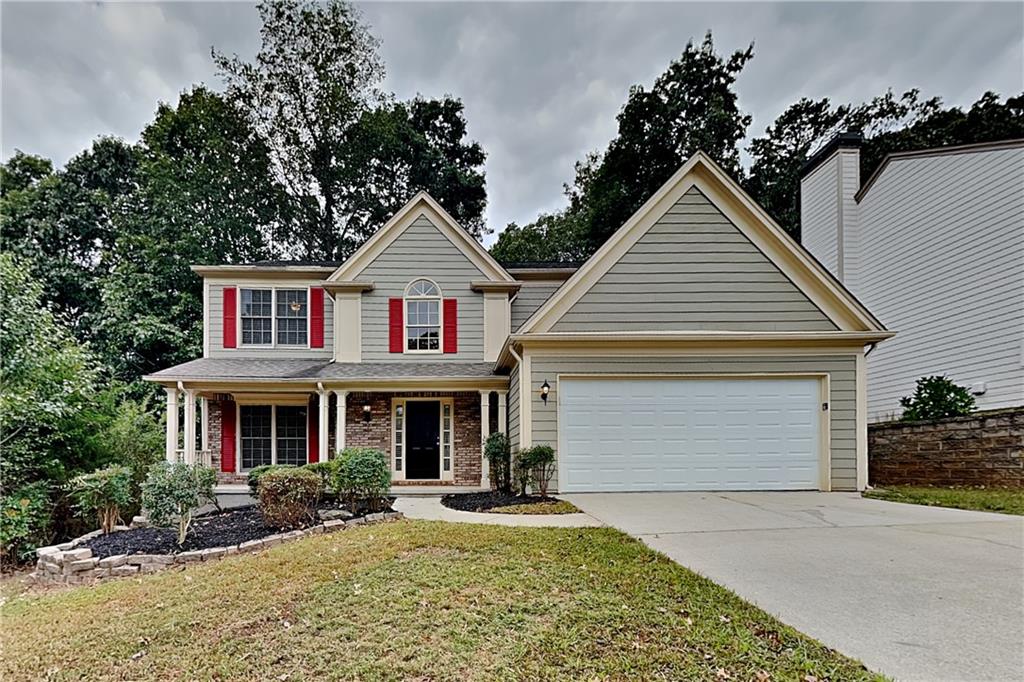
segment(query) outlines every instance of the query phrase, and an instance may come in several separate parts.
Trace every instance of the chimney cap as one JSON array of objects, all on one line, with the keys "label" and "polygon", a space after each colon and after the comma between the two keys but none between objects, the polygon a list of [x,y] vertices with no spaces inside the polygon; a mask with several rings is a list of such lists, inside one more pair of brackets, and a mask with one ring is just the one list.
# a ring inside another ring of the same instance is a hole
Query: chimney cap
[{"label": "chimney cap", "polygon": [[864,139],[863,133],[859,131],[847,131],[836,134],[833,138],[810,157],[802,166],[800,172],[800,178],[801,180],[812,172],[818,167],[837,150],[843,148],[847,148],[858,149],[862,146]]}]

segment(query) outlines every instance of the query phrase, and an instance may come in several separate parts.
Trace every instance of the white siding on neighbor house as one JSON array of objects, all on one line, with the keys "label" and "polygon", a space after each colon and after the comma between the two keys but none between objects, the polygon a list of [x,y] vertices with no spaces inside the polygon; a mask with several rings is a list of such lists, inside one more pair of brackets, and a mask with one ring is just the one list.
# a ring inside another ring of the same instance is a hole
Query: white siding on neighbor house
[{"label": "white siding on neighbor house", "polygon": [[695,187],[682,196],[551,328],[556,332],[687,330],[773,331],[834,331],[837,326]]},{"label": "white siding on neighbor house", "polygon": [[511,304],[511,330],[516,331],[542,305],[546,302],[557,289],[562,285],[563,281],[524,281],[518,293]]},{"label": "white siding on neighbor house", "polygon": [[861,250],[859,297],[886,326],[898,332],[894,338],[881,344],[867,357],[869,414],[875,420],[900,412],[899,397],[911,394],[917,377],[944,374],[963,386],[985,382],[988,391],[977,398],[979,408],[988,409],[1024,404],[1024,147],[893,159],[860,202]]},{"label": "white siding on neighbor house", "polygon": [[[471,290],[470,282],[487,278],[426,216],[421,215],[374,260],[352,278],[374,282],[374,289],[364,294],[361,302],[362,322],[362,361],[367,362],[394,361],[432,362],[437,361],[484,361],[483,338],[484,334],[483,295]],[[458,350],[457,354],[389,353],[389,298],[403,298],[407,284],[418,278],[428,278],[438,285],[444,298],[458,299]]]},{"label": "white siding on neighbor house", "polygon": [[837,271],[838,259],[837,225],[838,195],[836,189],[839,176],[839,154],[834,154],[810,174],[801,181],[801,244],[834,275]]},{"label": "white siding on neighbor house", "polygon": [[273,288],[280,289],[305,289],[322,283],[321,279],[241,280],[208,278],[204,285],[209,286],[208,307],[206,317],[208,321],[209,347],[208,357],[296,358],[324,358],[329,360],[333,356],[334,336],[334,323],[333,302],[328,294],[324,294],[324,345],[322,349],[286,347],[278,348],[251,346],[241,347],[241,320],[236,320],[236,335],[237,349],[225,349],[223,345],[223,291],[225,287],[235,287],[239,290],[236,294],[236,299],[240,304],[242,288],[263,289]]}]

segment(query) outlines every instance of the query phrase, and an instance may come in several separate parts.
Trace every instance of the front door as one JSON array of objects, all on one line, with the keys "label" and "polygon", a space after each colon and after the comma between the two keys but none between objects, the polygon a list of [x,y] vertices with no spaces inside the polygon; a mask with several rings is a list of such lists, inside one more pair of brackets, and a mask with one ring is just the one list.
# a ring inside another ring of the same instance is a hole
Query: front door
[{"label": "front door", "polygon": [[426,401],[410,400],[405,404],[406,420],[405,440],[407,451],[406,479],[440,480],[440,401]]}]

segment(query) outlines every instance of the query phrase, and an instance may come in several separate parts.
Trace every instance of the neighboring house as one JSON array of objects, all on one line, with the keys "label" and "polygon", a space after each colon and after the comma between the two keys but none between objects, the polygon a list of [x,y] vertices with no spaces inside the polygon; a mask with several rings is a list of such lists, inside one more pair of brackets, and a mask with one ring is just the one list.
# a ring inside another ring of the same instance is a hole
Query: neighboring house
[{"label": "neighboring house", "polygon": [[[500,265],[429,196],[419,193],[344,264],[264,263],[193,268],[205,281],[205,357],[147,376],[165,387],[168,400],[167,457],[209,462],[230,482],[257,464],[321,461],[343,446],[372,446],[388,453],[395,483],[482,485],[488,480],[481,441],[494,430],[506,430],[515,449],[546,443],[556,449],[558,491],[773,489],[855,490],[865,487],[867,474],[864,348],[892,335],[705,155],[697,153],[582,266]],[[184,397],[184,438],[179,442],[179,400]],[[203,416],[196,434],[196,400]]]},{"label": "neighboring house", "polygon": [[981,410],[1024,405],[1024,139],[891,154],[862,186],[860,179],[859,134],[841,134],[806,164],[801,184],[801,242],[898,336],[870,353],[868,365],[868,409],[871,420],[885,420],[901,414],[900,397],[912,394],[918,377],[942,374],[971,389]]}]

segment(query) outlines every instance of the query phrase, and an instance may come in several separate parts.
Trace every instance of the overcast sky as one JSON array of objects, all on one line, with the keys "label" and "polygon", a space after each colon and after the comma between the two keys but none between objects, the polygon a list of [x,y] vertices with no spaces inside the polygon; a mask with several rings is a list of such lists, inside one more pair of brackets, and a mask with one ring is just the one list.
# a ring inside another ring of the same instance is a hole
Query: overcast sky
[{"label": "overcast sky", "polygon": [[[589,151],[603,149],[615,132],[615,117],[633,83],[650,84],[691,38],[699,40],[710,27],[721,52],[755,43],[755,55],[737,83],[741,107],[755,118],[749,134],[759,134],[786,106],[802,96],[859,102],[891,88],[899,92],[917,86],[925,96],[940,95],[948,104],[968,105],[989,88],[1004,96],[1024,90],[1024,4],[893,4],[781,3],[741,4],[496,4],[374,3],[361,5],[374,34],[380,38],[388,74],[385,86],[402,98],[451,94],[464,100],[471,136],[487,151],[488,223],[498,230],[511,220],[523,223],[563,205],[562,184],[572,178],[574,162]],[[242,3],[86,4],[3,2],[0,8],[2,27],[2,155],[6,160],[16,148],[63,163],[103,133],[135,141],[160,100],[174,102],[179,92],[198,81],[220,88],[210,60],[210,46],[248,58],[258,49],[259,16],[251,5]]]}]

